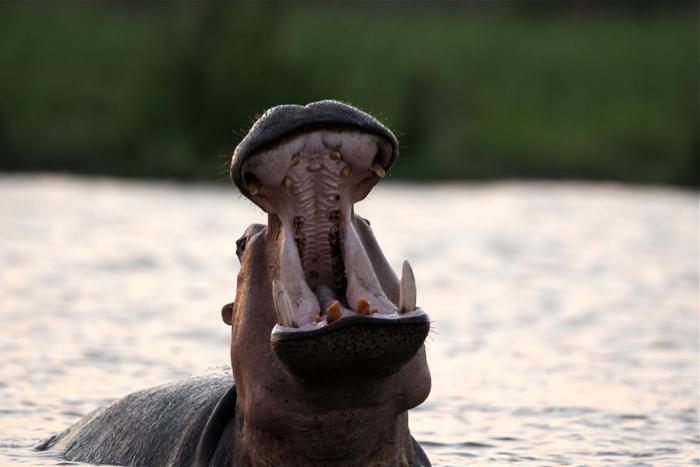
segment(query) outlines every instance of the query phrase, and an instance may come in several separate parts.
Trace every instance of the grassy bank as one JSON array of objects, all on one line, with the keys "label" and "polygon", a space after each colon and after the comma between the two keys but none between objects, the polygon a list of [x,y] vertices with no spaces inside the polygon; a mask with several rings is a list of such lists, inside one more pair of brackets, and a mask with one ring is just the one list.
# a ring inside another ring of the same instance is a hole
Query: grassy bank
[{"label": "grassy bank", "polygon": [[0,7],[0,170],[60,170],[133,176],[221,179],[228,156],[257,113],[278,103],[301,103],[329,97],[347,101],[378,115],[397,133],[402,145],[402,160],[393,175],[411,179],[478,179],[514,177],[609,179],[650,183],[698,185],[698,30],[696,14],[596,15],[540,18],[513,13],[485,14],[463,9],[373,7],[317,8],[294,6],[213,3],[203,7],[172,6],[130,7]]}]

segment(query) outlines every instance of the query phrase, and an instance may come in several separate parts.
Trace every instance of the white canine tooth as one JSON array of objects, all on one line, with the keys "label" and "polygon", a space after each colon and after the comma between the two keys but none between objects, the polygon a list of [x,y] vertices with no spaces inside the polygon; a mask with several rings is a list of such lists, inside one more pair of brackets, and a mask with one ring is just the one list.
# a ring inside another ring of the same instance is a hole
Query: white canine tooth
[{"label": "white canine tooth", "polygon": [[289,327],[298,327],[294,321],[293,306],[289,297],[281,281],[274,279],[272,284],[273,288],[273,301],[275,310],[279,324]]},{"label": "white canine tooth", "polygon": [[399,313],[404,313],[414,311],[416,307],[416,285],[414,275],[411,267],[408,261],[403,261],[402,272],[400,286]]},{"label": "white canine tooth", "polygon": [[368,255],[351,219],[351,213],[343,213],[344,237],[344,263],[347,280],[346,295],[348,303],[352,305],[357,304],[363,299],[371,304],[371,308],[377,309],[379,313],[389,315],[396,312],[396,305],[387,298],[380,284]]},{"label": "white canine tooth", "polygon": [[386,176],[386,172],[384,168],[378,163],[376,162],[372,162],[372,163],[369,170],[379,177],[382,178]]}]

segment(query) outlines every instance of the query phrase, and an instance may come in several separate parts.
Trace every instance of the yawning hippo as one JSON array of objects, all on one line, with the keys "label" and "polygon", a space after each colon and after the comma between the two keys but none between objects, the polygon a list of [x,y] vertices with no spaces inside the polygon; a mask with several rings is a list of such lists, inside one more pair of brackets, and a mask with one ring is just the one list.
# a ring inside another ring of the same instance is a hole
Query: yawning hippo
[{"label": "yawning hippo", "polygon": [[322,101],[303,106],[279,106],[266,111],[235,150],[230,168],[231,178],[241,192],[268,213],[268,225],[251,225],[237,242],[240,264],[235,303],[224,307],[222,317],[231,327],[231,371],[227,371],[137,392],[93,412],[70,428],[42,443],[39,449],[58,449],[70,460],[121,465],[223,465],[307,466],[430,465],[425,454],[409,433],[407,411],[424,401],[431,388],[423,343],[429,331],[429,316],[416,306],[416,287],[410,266],[405,261],[400,282],[391,270],[366,221],[354,214],[353,204],[363,199],[397,159],[398,148],[395,136],[373,117],[348,105],[333,101]]}]

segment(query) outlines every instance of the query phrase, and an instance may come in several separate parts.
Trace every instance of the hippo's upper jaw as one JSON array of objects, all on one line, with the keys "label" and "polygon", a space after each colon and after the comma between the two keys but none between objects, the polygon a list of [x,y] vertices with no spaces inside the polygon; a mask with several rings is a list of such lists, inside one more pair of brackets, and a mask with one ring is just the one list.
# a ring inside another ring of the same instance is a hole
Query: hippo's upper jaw
[{"label": "hippo's upper jaw", "polygon": [[[259,120],[237,149],[231,169],[232,177],[242,192],[279,222],[279,244],[278,259],[270,286],[277,323],[272,332],[273,349],[290,371],[306,378],[319,374],[327,378],[333,369],[351,378],[355,371],[391,373],[407,362],[421,346],[429,330],[429,321],[426,314],[416,306],[416,284],[410,265],[404,261],[400,284],[385,263],[368,255],[364,221],[354,215],[353,208],[386,173],[397,156],[397,143],[392,133],[373,118],[347,105],[329,101],[304,106],[284,106],[271,109]],[[363,339],[357,339],[355,325],[361,326]],[[270,131],[278,138],[270,139]]]}]

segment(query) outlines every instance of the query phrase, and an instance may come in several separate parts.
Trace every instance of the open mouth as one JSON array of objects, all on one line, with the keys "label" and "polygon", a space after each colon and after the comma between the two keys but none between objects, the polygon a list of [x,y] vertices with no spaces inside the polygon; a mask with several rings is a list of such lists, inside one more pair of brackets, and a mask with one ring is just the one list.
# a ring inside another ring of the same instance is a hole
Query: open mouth
[{"label": "open mouth", "polygon": [[382,287],[359,234],[356,222],[362,222],[353,215],[353,205],[366,196],[374,185],[384,176],[391,161],[393,148],[390,142],[377,135],[352,129],[318,128],[312,131],[299,132],[247,158],[240,168],[241,182],[251,199],[269,213],[275,213],[282,223],[278,277],[271,283],[277,323],[272,334],[318,330],[344,318],[358,315],[381,320],[408,318],[425,314],[416,304],[416,284],[410,265],[404,261],[400,282],[398,302],[392,301]]}]

